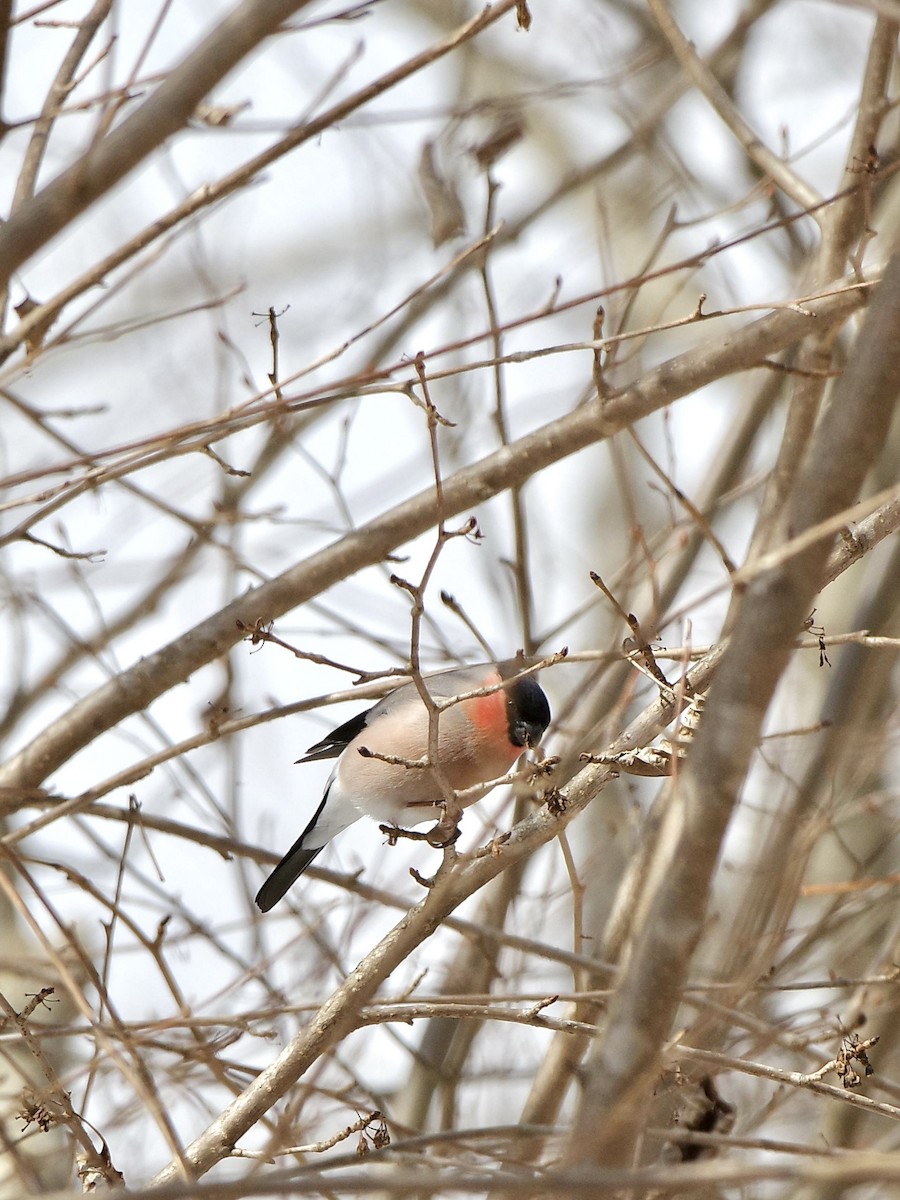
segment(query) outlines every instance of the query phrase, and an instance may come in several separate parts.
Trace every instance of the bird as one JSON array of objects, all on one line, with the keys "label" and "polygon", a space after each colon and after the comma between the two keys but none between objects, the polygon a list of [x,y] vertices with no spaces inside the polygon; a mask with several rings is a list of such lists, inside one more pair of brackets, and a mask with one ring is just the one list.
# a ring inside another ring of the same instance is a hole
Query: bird
[{"label": "bird", "polygon": [[[256,896],[256,904],[265,914],[279,901],[331,839],[365,815],[401,828],[444,816],[442,786],[430,768],[410,768],[404,763],[425,759],[428,753],[430,715],[414,680],[393,689],[372,707],[354,716],[308,749],[298,764],[339,757],[320,802],[309,823],[266,880]],[[448,785],[457,791],[500,777],[508,771],[525,750],[539,745],[552,717],[547,697],[533,675],[521,676],[522,662],[518,660],[442,671],[421,677],[431,699],[439,702],[490,687],[495,691],[466,699],[441,710],[438,717],[438,766]],[[373,755],[403,759],[399,764]]]}]

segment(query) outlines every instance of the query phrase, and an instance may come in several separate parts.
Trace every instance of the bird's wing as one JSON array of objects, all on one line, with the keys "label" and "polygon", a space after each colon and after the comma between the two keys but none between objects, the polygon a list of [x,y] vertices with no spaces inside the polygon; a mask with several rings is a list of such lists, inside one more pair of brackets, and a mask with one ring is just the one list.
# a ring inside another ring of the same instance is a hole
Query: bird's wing
[{"label": "bird's wing", "polygon": [[332,731],[321,740],[309,748],[305,754],[295,762],[302,763],[322,760],[339,756],[353,739],[365,728],[369,714],[373,712],[371,708],[356,715],[343,724]]},{"label": "bird's wing", "polygon": [[[410,682],[398,687],[371,707],[349,719],[307,750],[297,763],[316,761],[339,756],[353,740],[369,725],[381,718],[412,702],[415,707],[421,704],[415,684]],[[435,699],[446,699],[461,693],[476,690],[497,680],[496,668],[489,664],[471,667],[455,668],[426,676],[429,691]]]}]

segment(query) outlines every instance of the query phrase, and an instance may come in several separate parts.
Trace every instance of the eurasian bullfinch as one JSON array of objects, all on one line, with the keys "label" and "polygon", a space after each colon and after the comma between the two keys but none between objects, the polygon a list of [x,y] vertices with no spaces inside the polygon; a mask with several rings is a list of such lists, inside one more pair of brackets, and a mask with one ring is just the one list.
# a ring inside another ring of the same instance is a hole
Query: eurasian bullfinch
[{"label": "eurasian bullfinch", "polygon": [[[402,827],[441,818],[442,789],[433,772],[367,756],[366,751],[410,761],[423,760],[428,754],[429,713],[413,681],[396,688],[368,710],[350,719],[308,750],[301,763],[340,756],[311,821],[260,889],[255,902],[264,913],[272,909],[331,838],[365,815]],[[515,678],[521,667],[509,662],[440,672],[424,677],[431,698],[441,701],[485,688],[498,687],[495,692],[463,700],[438,713],[438,762],[447,783],[456,791],[505,775],[526,748],[538,745],[551,719],[547,698],[533,676]]]}]

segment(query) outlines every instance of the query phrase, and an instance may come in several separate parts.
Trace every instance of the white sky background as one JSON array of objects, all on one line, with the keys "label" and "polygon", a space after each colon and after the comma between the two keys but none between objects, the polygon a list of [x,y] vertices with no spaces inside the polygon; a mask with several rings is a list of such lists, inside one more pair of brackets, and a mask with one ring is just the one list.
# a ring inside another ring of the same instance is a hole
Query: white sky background
[{"label": "white sky background", "polygon": [[[18,357],[0,367],[0,384],[36,408],[88,410],[56,427],[82,448],[115,445],[219,413],[265,388],[270,359],[267,328],[254,313],[279,308],[281,375],[297,373],[362,330],[447,262],[464,241],[432,249],[416,171],[423,140],[436,139],[463,196],[471,236],[483,224],[484,183],[466,149],[485,134],[484,116],[450,123],[449,106],[531,92],[523,103],[526,137],[497,164],[499,218],[513,222],[558,182],[559,172],[617,147],[654,89],[643,74],[621,82],[633,48],[616,5],[532,0],[534,27],[527,35],[510,19],[484,35],[496,68],[461,80],[464,57],[447,58],[280,162],[164,247],[134,279],[122,272],[72,306],[49,337],[70,336],[27,368]],[[423,414],[401,395],[382,395],[336,405],[251,494],[250,510],[269,516],[217,534],[222,550],[209,550],[160,610],[127,632],[100,661],[71,672],[9,734],[10,752],[112,672],[159,648],[265,575],[273,576],[359,523],[429,484],[430,467]],[[210,99],[217,104],[250,104],[227,129],[185,132],[21,270],[12,299],[45,298],[186,195],[268,144],[298,115],[329,104],[436,39],[435,7],[386,2],[358,21],[318,25],[271,42]],[[643,176],[640,158],[609,190],[586,188],[553,210],[492,260],[499,312],[505,320],[541,308],[560,279],[561,298],[589,293],[637,271],[674,200],[682,217],[708,217],[673,237],[663,258],[689,254],[761,222],[765,202],[725,213],[754,183],[730,137],[696,95],[676,106],[669,132],[693,185],[674,166]],[[73,638],[84,638],[122,611],[188,538],[188,528],[113,484],[34,527],[39,537],[98,555],[93,563],[65,561],[39,546],[16,543],[2,550],[6,597],[0,656],[4,692],[35,679]],[[124,887],[147,934],[171,910],[172,967],[199,1015],[254,1006],[262,995],[250,977],[265,954],[281,956],[273,975],[294,1002],[323,994],[323,982],[309,979],[303,929],[287,905],[249,929],[246,906],[263,873],[173,838],[150,837],[163,881],[136,840]],[[798,165],[823,193],[837,190],[872,17],[850,5],[777,3],[752,36],[737,89],[742,111],[775,150],[785,129],[793,152],[817,142]],[[265,725],[161,769],[132,789],[145,809],[276,849],[286,849],[315,807],[330,764],[295,767],[292,760],[354,710],[350,706]],[[565,461],[528,488],[538,629],[561,628],[544,649],[594,650],[598,624],[570,617],[591,600],[602,606],[587,571],[612,578],[627,551],[628,528],[604,446]],[[479,649],[437,599],[441,586],[453,592],[501,654],[521,644],[506,558],[512,547],[508,502],[504,496],[477,511],[484,542],[450,544],[433,579],[426,647],[430,666],[445,666],[443,648],[476,662]],[[372,670],[401,664],[409,642],[408,601],[373,568],[278,622],[276,632],[297,646]],[[90,746],[48,782],[68,796],[199,727],[225,681],[216,665]],[[692,276],[648,290],[631,322],[634,327],[689,313],[703,290],[710,309],[786,299],[793,286],[777,236],[732,250]],[[741,401],[743,384],[725,384],[690,398],[642,433],[683,489],[694,495],[710,468],[708,457]],[[582,352],[531,360],[505,372],[511,430],[518,435],[574,408],[590,383],[590,354]],[[231,704],[246,713],[346,686],[350,679],[269,648],[233,652]],[[432,399],[457,428],[441,433],[446,472],[495,446],[490,374],[482,370],[435,385]],[[394,918],[310,880],[291,895],[349,969]],[[385,848],[375,826],[363,821],[319,860],[418,899],[405,867],[434,868],[438,857],[417,847]],[[71,31],[32,28],[30,21],[14,32],[4,116],[23,120],[36,112]],[[140,473],[132,481],[200,522],[209,519],[224,476],[212,460],[190,455]],[[109,895],[114,888],[124,827],[87,826],[110,850],[106,859],[72,822],[24,843],[27,853],[76,866]],[[482,290],[473,278],[394,347],[390,360],[443,345],[486,323]],[[142,950],[119,957],[111,985],[125,1020],[172,1013],[172,998]],[[165,71],[230,4],[173,2],[141,73]],[[123,4],[116,8],[116,45],[109,61],[77,94],[86,97],[127,78],[158,6]],[[69,458],[6,404],[0,427],[0,474],[37,470]],[[106,914],[60,872],[40,872],[47,893],[99,954]],[[594,308],[590,303],[507,336],[507,351],[588,339]],[[731,25],[740,5],[681,3],[678,19],[703,51]],[[723,576],[711,555],[684,592],[696,642],[716,638],[724,597],[695,610],[688,601]],[[79,114],[57,124],[41,179],[49,181],[79,153],[95,118]],[[708,336],[707,326],[656,336],[623,364],[618,382]],[[533,877],[541,912],[568,923],[567,885],[557,856]],[[135,1114],[127,1118],[131,1171],[152,1170],[168,1157],[153,1130]],[[374,334],[293,387],[321,386],[363,367],[379,336]],[[506,829],[510,810],[498,795],[464,819],[464,847],[486,840],[492,816]],[[670,511],[642,463],[632,460],[644,521],[664,527]],[[200,1131],[223,1098],[168,1097],[189,1136]],[[0,199],[6,212],[28,128],[0,143]],[[215,446],[234,468],[249,463],[264,434],[255,430]],[[749,536],[749,504],[731,513],[720,531],[738,560]],[[391,982],[392,990],[446,956],[446,943],[434,941]],[[188,937],[180,907],[212,928],[234,959]],[[393,1085],[390,1034],[367,1070],[375,1092]],[[578,673],[569,666],[543,679],[555,710],[561,709]],[[274,1043],[245,1037],[232,1054],[244,1064],[269,1061]],[[95,1092],[87,1114],[102,1127],[120,1099],[113,1087]],[[433,545],[430,536],[407,548],[401,572],[415,579]],[[344,511],[323,473],[340,460]],[[321,3],[301,15],[309,22],[340,7]],[[448,360],[490,357],[487,342]],[[85,4],[55,8],[53,18],[82,15]],[[531,975],[532,986],[553,989],[554,979]],[[7,530],[22,514],[14,508],[2,517]],[[454,22],[475,5],[451,5]],[[679,622],[662,639],[680,640]]]}]

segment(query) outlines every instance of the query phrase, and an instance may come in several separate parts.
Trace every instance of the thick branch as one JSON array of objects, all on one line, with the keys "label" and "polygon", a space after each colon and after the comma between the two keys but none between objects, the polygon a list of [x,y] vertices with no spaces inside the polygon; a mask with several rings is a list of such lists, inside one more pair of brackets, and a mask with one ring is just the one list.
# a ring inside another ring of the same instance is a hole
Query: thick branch
[{"label": "thick branch", "polygon": [[309,0],[244,0],[165,80],[139,108],[0,227],[0,282],[5,285],[11,274],[77,216],[113,187],[157,147],[183,127],[201,100],[264,39],[277,31],[287,18],[306,6]]}]

